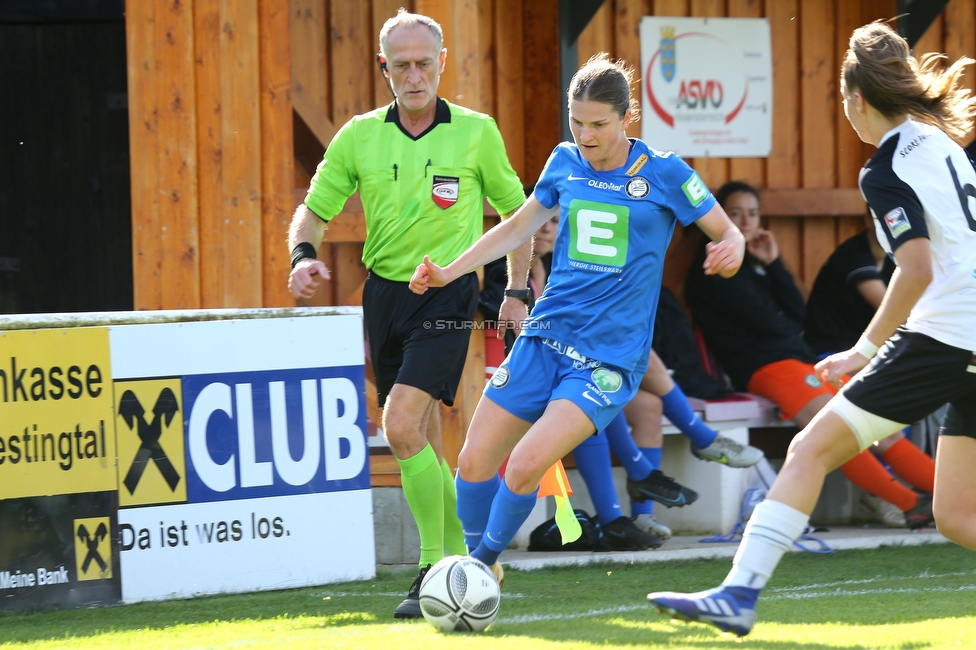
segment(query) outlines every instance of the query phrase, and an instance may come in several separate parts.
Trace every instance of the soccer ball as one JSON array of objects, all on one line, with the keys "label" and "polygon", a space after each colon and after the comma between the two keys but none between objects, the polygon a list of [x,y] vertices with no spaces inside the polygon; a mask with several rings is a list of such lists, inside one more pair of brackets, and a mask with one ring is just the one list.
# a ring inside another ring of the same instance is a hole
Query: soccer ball
[{"label": "soccer ball", "polygon": [[443,559],[431,567],[422,582],[419,592],[419,600],[421,611],[425,619],[441,631],[483,631],[495,618],[499,609],[500,589],[490,569],[483,563],[473,558],[454,555]]}]

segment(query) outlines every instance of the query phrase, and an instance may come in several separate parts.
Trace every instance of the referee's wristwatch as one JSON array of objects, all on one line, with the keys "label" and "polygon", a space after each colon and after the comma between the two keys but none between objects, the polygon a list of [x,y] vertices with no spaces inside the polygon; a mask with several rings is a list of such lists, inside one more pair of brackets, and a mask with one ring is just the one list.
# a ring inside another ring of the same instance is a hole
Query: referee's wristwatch
[{"label": "referee's wristwatch", "polygon": [[531,295],[531,290],[527,288],[528,289],[504,289],[504,296],[518,299],[528,305]]}]

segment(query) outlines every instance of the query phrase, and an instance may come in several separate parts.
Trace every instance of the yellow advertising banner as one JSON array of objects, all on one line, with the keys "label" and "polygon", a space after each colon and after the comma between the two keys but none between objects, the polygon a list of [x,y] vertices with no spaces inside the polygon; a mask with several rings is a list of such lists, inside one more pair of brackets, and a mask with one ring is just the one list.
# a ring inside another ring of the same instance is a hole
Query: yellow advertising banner
[{"label": "yellow advertising banner", "polygon": [[107,328],[69,328],[0,332],[0,499],[117,490],[117,480],[112,381]]},{"label": "yellow advertising banner", "polygon": [[184,419],[180,378],[166,379],[125,381],[115,382],[114,386],[119,405],[115,425],[117,433],[119,457],[119,504],[123,507],[129,506],[186,502],[187,496],[184,445]]}]

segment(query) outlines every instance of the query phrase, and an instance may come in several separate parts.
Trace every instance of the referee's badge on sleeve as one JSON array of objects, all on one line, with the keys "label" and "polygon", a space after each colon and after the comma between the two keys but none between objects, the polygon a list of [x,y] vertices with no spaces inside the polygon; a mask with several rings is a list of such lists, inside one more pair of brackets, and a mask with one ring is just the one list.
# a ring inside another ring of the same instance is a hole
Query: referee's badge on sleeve
[{"label": "referee's badge on sleeve", "polygon": [[459,177],[439,176],[433,176],[432,191],[432,198],[435,204],[445,210],[457,202],[459,190]]}]

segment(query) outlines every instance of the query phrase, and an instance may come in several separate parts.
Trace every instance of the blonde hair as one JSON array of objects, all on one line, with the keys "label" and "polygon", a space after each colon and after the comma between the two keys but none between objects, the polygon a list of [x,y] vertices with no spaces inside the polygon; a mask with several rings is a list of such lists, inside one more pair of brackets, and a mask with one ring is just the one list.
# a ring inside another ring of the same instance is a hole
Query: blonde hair
[{"label": "blonde hair", "polygon": [[968,90],[958,85],[964,66],[975,62],[971,58],[961,57],[945,69],[946,55],[930,53],[924,55],[918,60],[911,54],[907,42],[883,22],[874,22],[856,29],[850,38],[849,47],[841,67],[841,88],[845,95],[858,90],[868,103],[887,118],[908,114],[922,122],[937,126],[958,142],[965,137],[976,114],[976,100]]},{"label": "blonde hair", "polygon": [[631,90],[634,74],[633,69],[623,60],[613,61],[605,51],[591,57],[573,76],[568,91],[569,101],[586,100],[599,102],[611,106],[621,118],[630,109],[632,122],[638,121],[640,114],[639,102],[632,94]]}]

